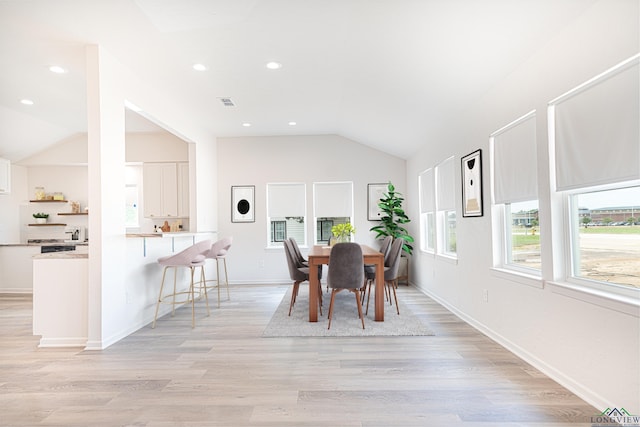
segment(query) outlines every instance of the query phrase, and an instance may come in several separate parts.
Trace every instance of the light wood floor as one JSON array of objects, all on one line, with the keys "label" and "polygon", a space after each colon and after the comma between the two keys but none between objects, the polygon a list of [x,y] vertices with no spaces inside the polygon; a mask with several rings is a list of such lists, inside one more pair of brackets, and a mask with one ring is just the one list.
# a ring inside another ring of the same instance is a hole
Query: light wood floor
[{"label": "light wood floor", "polygon": [[262,333],[288,286],[235,286],[231,288],[231,301],[226,301],[206,319],[203,305],[198,306],[196,329],[190,329],[190,308],[181,308],[174,317],[161,318],[155,330],[147,327],[103,351],[84,352],[77,349],[37,349],[38,338],[31,335],[31,299],[23,296],[0,296],[0,425],[5,426],[376,426],[590,426],[590,417],[600,412],[460,320],[432,300],[412,288],[400,286],[399,295],[435,332],[437,336],[419,337],[323,338],[262,338]]}]

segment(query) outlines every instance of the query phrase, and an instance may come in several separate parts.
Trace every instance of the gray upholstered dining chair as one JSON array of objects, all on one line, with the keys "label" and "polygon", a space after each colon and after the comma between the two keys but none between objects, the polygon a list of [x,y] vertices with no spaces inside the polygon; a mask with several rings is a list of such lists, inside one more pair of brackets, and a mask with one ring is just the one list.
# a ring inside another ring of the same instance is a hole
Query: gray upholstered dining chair
[{"label": "gray upholstered dining chair", "polygon": [[360,291],[364,278],[364,261],[362,249],[359,244],[352,242],[336,243],[331,250],[329,257],[328,281],[328,285],[331,290],[331,297],[328,316],[328,329],[330,329],[333,314],[334,304],[336,293],[343,290],[347,290],[354,293],[357,305],[359,318],[361,319],[363,329],[365,328],[360,295]]},{"label": "gray upholstered dining chair", "polygon": [[292,237],[288,239],[291,243],[291,245],[294,250],[295,255],[298,262],[299,263],[307,267],[308,267],[308,260],[304,258],[301,252],[296,240]]},{"label": "gray upholstered dining chair", "polygon": [[[392,292],[396,305],[397,315],[400,315],[396,291],[397,285],[401,254],[404,243],[404,239],[400,238],[396,238],[391,245],[387,256],[385,259],[384,273],[385,289],[385,294],[391,304],[392,304],[391,297]],[[368,309],[372,283],[375,279],[375,270],[371,276],[367,273],[367,303],[365,313],[368,313]]]},{"label": "gray upholstered dining chair", "polygon": [[[204,268],[207,253],[210,249],[212,244],[211,240],[203,240],[175,254],[159,258],[158,262],[163,268],[162,279],[152,327],[155,328],[160,304],[167,303],[172,305],[172,316],[175,312],[175,306],[190,302],[192,306],[192,327],[195,327],[195,286],[194,277],[196,268],[200,267],[200,283],[206,283]],[[190,271],[190,281],[188,290],[177,290],[177,270],[180,268],[188,268]],[[163,293],[166,274],[168,269],[174,269],[174,277],[173,292],[165,295]],[[206,287],[204,287],[204,293],[208,315],[210,314]],[[185,295],[184,299],[175,299],[179,296]]]},{"label": "gray upholstered dining chair", "polygon": [[[295,254],[295,250],[292,243],[288,238],[284,242],[284,251],[286,256],[290,279],[294,281],[289,310],[289,317],[295,304],[297,297],[300,283],[309,280],[309,267],[299,263],[297,256]],[[319,279],[317,290],[319,297],[319,301],[318,301],[320,313],[322,316],[322,292]],[[322,278],[322,269],[318,268],[318,279]],[[309,289],[309,293],[313,290]]]},{"label": "gray upholstered dining chair", "polygon": [[[367,293],[367,286],[371,281],[375,279],[376,267],[377,266],[368,264],[364,266],[365,274],[365,278],[362,289],[362,301],[364,304],[364,299]],[[385,261],[385,266],[386,264],[390,247],[393,240],[393,236],[386,236],[381,243],[379,251],[383,254]]]}]

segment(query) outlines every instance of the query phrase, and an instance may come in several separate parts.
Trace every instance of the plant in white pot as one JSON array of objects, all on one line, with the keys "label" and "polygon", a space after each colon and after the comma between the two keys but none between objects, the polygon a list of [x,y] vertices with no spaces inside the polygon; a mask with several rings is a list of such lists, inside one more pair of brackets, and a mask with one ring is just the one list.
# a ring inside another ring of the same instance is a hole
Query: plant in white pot
[{"label": "plant in white pot", "polygon": [[394,237],[392,239],[400,238],[404,239],[403,250],[400,267],[399,279],[409,282],[408,261],[407,255],[411,255],[413,248],[412,244],[415,240],[402,225],[408,223],[410,220],[403,209],[402,204],[404,200],[400,192],[396,192],[393,184],[389,182],[387,187],[387,191],[379,201],[378,205],[382,214],[380,224],[371,228],[370,231],[375,231],[377,239],[383,239],[388,236]]},{"label": "plant in white pot", "polygon": [[35,218],[36,224],[44,224],[46,223],[49,216],[49,214],[40,212],[36,213],[34,213],[33,216]]},{"label": "plant in white pot", "polygon": [[344,223],[338,224],[333,226],[331,230],[334,237],[337,242],[349,242],[351,239],[351,234],[355,234],[356,230],[350,223]]}]

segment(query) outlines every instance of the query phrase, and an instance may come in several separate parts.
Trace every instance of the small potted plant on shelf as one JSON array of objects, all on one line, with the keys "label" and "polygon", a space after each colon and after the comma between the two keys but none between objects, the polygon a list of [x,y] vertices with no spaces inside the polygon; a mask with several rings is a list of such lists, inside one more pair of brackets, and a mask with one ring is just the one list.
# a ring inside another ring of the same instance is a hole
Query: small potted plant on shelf
[{"label": "small potted plant on shelf", "polygon": [[352,234],[356,233],[356,229],[349,223],[338,224],[333,226],[331,230],[333,235],[335,238],[336,242],[349,242]]},{"label": "small potted plant on shelf", "polygon": [[35,218],[36,224],[45,224],[47,221],[48,216],[49,218],[49,214],[40,212],[36,213],[34,213],[33,216]]}]

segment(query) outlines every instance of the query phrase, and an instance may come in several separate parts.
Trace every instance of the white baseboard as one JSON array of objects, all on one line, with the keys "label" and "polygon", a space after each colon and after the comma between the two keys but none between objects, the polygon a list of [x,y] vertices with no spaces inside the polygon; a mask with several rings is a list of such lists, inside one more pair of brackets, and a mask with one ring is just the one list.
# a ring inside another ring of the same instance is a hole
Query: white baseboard
[{"label": "white baseboard", "polygon": [[613,403],[608,401],[604,397],[553,367],[503,336],[497,333],[482,323],[451,305],[426,289],[413,285],[419,290],[437,302],[465,322],[496,342],[558,383],[599,410],[609,407],[616,407]]},{"label": "white baseboard", "polygon": [[81,348],[86,346],[87,341],[87,337],[65,337],[61,338],[41,338],[38,347],[42,348],[55,347],[79,347]]}]

